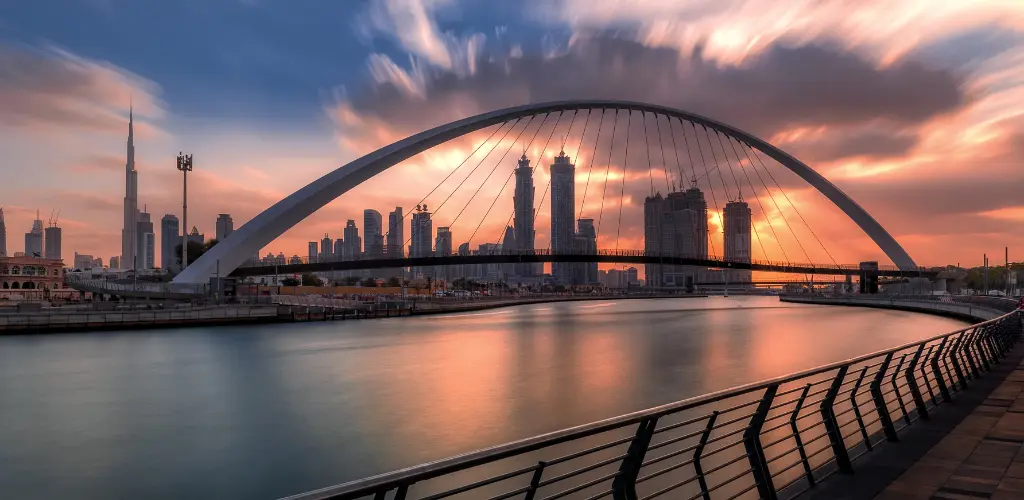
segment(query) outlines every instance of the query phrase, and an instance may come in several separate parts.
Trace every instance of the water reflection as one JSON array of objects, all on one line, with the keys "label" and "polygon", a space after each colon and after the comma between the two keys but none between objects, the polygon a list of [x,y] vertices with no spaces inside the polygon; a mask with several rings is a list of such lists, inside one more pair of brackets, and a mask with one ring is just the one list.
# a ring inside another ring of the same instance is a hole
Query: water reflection
[{"label": "water reflection", "polygon": [[274,498],[795,371],[962,327],[959,321],[884,310],[782,304],[770,297],[715,298],[545,304],[458,315],[365,321],[28,337],[0,337],[0,490],[18,497],[105,497]]}]

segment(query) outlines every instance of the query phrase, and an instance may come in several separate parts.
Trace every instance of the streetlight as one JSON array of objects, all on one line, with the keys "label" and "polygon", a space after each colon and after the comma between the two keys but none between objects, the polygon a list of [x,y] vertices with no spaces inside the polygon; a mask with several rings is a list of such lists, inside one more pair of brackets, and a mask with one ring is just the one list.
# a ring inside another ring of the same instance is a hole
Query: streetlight
[{"label": "streetlight", "polygon": [[183,172],[183,204],[182,227],[182,270],[188,265],[187,256],[187,240],[188,236],[187,219],[187,173],[193,170],[193,155],[183,155],[180,151],[177,160],[177,169]]}]

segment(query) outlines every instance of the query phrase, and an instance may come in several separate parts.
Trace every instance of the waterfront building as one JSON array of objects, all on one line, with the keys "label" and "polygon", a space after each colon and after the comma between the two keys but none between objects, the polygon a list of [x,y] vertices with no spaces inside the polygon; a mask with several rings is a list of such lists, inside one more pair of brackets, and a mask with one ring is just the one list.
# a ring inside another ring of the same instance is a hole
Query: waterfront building
[{"label": "waterfront building", "polygon": [[332,240],[327,233],[321,241],[319,249],[318,262],[329,262],[334,260],[333,251],[334,244]]},{"label": "waterfront building", "polygon": [[[644,219],[645,251],[657,255],[664,255],[708,259],[707,216],[707,205],[703,194],[695,185],[683,192],[672,192],[663,198],[659,192],[644,201]],[[682,287],[697,280],[704,267],[653,264],[646,264],[645,269],[648,284],[654,287]]]},{"label": "waterfront building", "polygon": [[146,211],[142,211],[138,213],[135,233],[138,240],[136,244],[136,258],[139,260],[131,267],[135,269],[147,270],[155,268],[155,244],[154,227],[151,219],[151,215]]},{"label": "waterfront building", "polygon": [[[589,218],[582,218],[578,220],[578,227],[575,239],[575,253],[587,255],[597,255],[596,232],[593,219]],[[573,263],[572,266],[573,271],[572,284],[582,285],[587,284],[594,284],[598,283],[598,266],[597,262],[584,262],[582,263]]]},{"label": "waterfront building", "polygon": [[64,288],[64,265],[62,259],[49,259],[26,256],[0,256],[0,299],[45,298],[44,293],[25,295],[24,290],[54,290]]},{"label": "waterfront building", "polygon": [[37,217],[33,222],[31,230],[25,234],[25,255],[32,257],[43,257],[44,255],[43,240],[44,236],[42,223],[37,210]]},{"label": "waterfront building", "polygon": [[314,241],[308,242],[308,262],[313,263],[317,262],[318,256],[318,242]]},{"label": "waterfront building", "polygon": [[[449,227],[438,227],[435,242],[435,254],[438,256],[451,256],[453,248],[452,234]],[[453,266],[436,266],[434,270],[435,278],[449,281],[454,279],[451,275],[450,268]]]},{"label": "waterfront building", "polygon": [[[740,200],[727,203],[724,210],[724,257],[726,261],[750,263],[752,258],[751,247],[751,231],[752,227],[751,212],[748,204]],[[729,271],[728,281],[733,282],[750,282],[753,274],[750,270],[734,270]]]},{"label": "waterfront building", "polygon": [[0,207],[0,256],[7,256],[7,246],[6,227],[2,207]]},{"label": "waterfront building", "polygon": [[62,229],[56,225],[56,221],[52,221],[50,226],[46,227],[44,231],[44,258],[54,260],[62,260]]},{"label": "waterfront building", "polygon": [[[410,257],[427,257],[433,254],[432,241],[432,225],[431,214],[425,205],[417,205],[416,210],[412,215],[411,228],[411,234]],[[420,276],[429,277],[432,273],[432,269],[427,267],[412,268],[411,274],[414,279]]]},{"label": "waterfront building", "polygon": [[[515,248],[522,252],[532,252],[535,248],[535,211],[534,206],[535,188],[533,180],[533,170],[525,153],[519,160],[515,171],[516,183],[514,195],[514,232]],[[532,277],[540,274],[539,266],[534,263],[519,264],[515,274],[526,277]]]},{"label": "waterfront building", "polygon": [[127,154],[125,172],[125,196],[123,202],[123,220],[120,262],[127,266],[134,266],[136,259],[136,247],[138,239],[136,234],[139,211],[137,195],[138,187],[138,173],[135,167],[135,152],[133,134],[133,119],[132,112],[130,108],[128,137],[127,144]]},{"label": "waterfront building", "polygon": [[[193,225],[193,227],[187,238],[188,241],[198,243],[202,245],[205,244],[205,233],[199,233],[197,227]],[[192,260],[190,257],[190,261]]]}]

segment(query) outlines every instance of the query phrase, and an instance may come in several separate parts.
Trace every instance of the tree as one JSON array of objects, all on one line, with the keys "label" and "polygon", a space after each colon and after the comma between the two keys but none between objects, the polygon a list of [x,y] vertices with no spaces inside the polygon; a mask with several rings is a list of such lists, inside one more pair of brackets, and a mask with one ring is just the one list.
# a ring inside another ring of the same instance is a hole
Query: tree
[{"label": "tree", "polygon": [[354,286],[359,282],[359,278],[354,276],[348,276],[350,277],[346,277],[341,281],[347,286]]},{"label": "tree", "polygon": [[361,284],[361,286],[366,287],[375,287],[377,286],[377,282],[376,278],[366,278]]},{"label": "tree", "polygon": [[303,286],[323,286],[323,281],[313,273],[303,273],[301,277],[301,282]]},{"label": "tree", "polygon": [[281,279],[281,284],[284,286],[298,286],[301,282],[295,278],[289,277],[282,280]]},{"label": "tree", "polygon": [[400,287],[403,285],[402,284],[401,280],[397,277],[392,277],[387,280],[387,286],[390,287]]}]

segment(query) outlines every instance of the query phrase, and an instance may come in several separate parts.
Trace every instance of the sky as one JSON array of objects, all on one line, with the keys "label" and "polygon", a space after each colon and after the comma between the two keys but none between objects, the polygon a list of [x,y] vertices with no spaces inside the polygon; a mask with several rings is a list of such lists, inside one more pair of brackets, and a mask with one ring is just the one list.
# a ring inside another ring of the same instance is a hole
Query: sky
[{"label": "sky", "polygon": [[[886,227],[920,265],[980,264],[984,252],[998,262],[1006,245],[1018,262],[1024,252],[1024,4],[1016,0],[777,0],[526,0],[514,2],[475,0],[38,0],[7,5],[0,14],[0,200],[5,215],[9,251],[19,251],[38,209],[45,220],[58,209],[66,262],[77,252],[108,258],[120,251],[128,107],[134,106],[139,199],[157,222],[166,213],[181,214],[181,177],[174,164],[178,151],[194,154],[195,170],[189,177],[189,224],[212,238],[217,213],[231,213],[236,227],[309,182],[373,150],[433,126],[494,109],[548,100],[597,98],[643,101],[692,111],[749,131],[803,160],[851,196]],[[491,144],[489,128],[419,154],[340,197],[268,245],[263,252],[305,255],[307,241],[340,236],[347,218],[362,226],[362,209],[391,210],[424,202],[437,211],[434,226],[452,225],[455,244],[497,242],[512,210],[511,189],[500,184],[523,152],[538,166],[534,181],[542,192],[553,151],[541,142],[555,128],[577,165],[578,212],[609,217],[598,241],[601,248],[642,248],[642,198],[686,178],[673,157],[648,144],[649,160],[637,144],[644,137],[639,113],[628,117],[631,152],[622,156],[607,127],[627,119],[595,114],[566,126],[566,120],[526,123],[523,139]],[[754,210],[755,258],[852,263],[872,259],[889,263],[880,250],[829,201],[777,164],[768,165],[782,189],[754,183],[744,197]],[[480,145],[494,150],[465,188],[456,189],[462,173],[438,184]],[[623,196],[581,199],[581,187],[618,181]],[[537,247],[548,246],[549,201],[538,209]],[[712,246],[721,244],[720,221],[711,202]],[[718,192],[718,206],[738,195]],[[502,173],[481,183],[492,166]],[[710,178],[712,188],[733,179]]]}]

